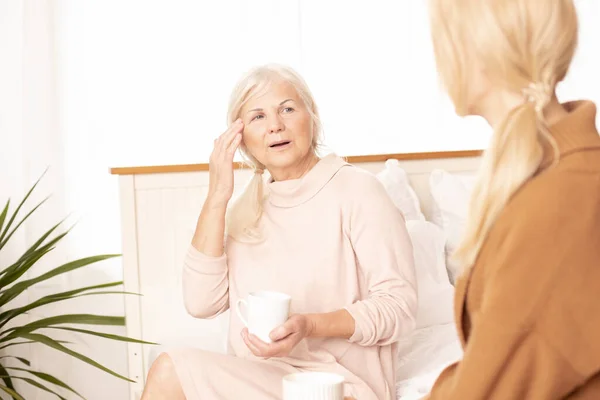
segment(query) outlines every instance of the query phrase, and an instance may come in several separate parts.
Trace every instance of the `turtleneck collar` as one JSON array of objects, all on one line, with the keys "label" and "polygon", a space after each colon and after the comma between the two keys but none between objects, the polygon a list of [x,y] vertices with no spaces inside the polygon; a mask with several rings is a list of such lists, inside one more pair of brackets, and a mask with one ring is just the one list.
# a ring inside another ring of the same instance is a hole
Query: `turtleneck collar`
[{"label": "turtleneck collar", "polygon": [[269,194],[268,201],[273,205],[277,207],[288,208],[295,207],[304,203],[313,197],[330,181],[341,168],[349,164],[333,153],[324,157],[315,164],[302,178],[282,181],[270,181],[268,184]]},{"label": "turtleneck collar", "polygon": [[[556,143],[561,157],[570,153],[582,150],[594,148],[600,148],[600,136],[596,127],[596,107],[594,103],[590,101],[576,101],[572,102],[563,103],[563,107],[567,110],[569,114],[549,127],[550,132]],[[542,163],[542,168],[546,167],[552,163],[554,156],[552,149],[548,149],[545,153]]]}]

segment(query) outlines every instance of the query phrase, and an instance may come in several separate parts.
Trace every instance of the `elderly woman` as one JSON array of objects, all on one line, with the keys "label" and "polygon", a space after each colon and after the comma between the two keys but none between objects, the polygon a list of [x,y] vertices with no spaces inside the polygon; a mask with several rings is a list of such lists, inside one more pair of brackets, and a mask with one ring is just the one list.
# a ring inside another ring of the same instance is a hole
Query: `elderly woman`
[{"label": "elderly woman", "polygon": [[[270,290],[291,295],[291,318],[270,333],[271,343],[266,343],[249,333],[236,313],[230,313],[229,356],[194,349],[183,349],[162,354],[152,365],[142,399],[279,399],[282,395],[282,378],[287,374],[306,371],[332,372],[344,376],[344,396],[367,400],[395,398],[396,342],[414,328],[417,300],[412,248],[403,217],[374,176],[350,165],[333,154],[321,158],[317,155],[320,127],[316,104],[303,79],[288,67],[265,66],[254,69],[242,79],[233,92],[228,115],[230,126],[215,142],[210,161],[210,186],[185,263],[183,274],[185,303],[189,312],[197,318],[214,318],[253,291]],[[228,209],[234,186],[233,157],[238,147],[254,171],[254,177],[236,202]],[[265,182],[262,175],[266,169],[271,177]]]}]

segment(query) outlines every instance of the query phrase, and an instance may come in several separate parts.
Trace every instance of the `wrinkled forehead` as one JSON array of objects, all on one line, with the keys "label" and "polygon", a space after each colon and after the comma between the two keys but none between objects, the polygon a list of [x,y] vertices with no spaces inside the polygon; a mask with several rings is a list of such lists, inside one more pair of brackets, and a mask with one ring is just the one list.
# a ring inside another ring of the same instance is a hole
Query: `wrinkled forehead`
[{"label": "wrinkled forehead", "polygon": [[302,100],[293,84],[280,78],[274,77],[270,77],[262,80],[249,90],[245,97],[241,107],[242,112],[248,109],[261,104],[267,96],[273,96],[273,102],[277,103],[290,98],[303,104]]}]

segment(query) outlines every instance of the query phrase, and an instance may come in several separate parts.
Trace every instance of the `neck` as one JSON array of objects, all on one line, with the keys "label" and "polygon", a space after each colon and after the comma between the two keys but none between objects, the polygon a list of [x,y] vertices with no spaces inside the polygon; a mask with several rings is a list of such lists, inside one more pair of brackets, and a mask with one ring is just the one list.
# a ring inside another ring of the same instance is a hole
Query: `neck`
[{"label": "neck", "polygon": [[311,151],[294,165],[292,166],[287,166],[283,168],[275,168],[271,167],[267,169],[274,181],[283,181],[287,180],[298,179],[304,176],[309,171],[318,163],[319,159],[315,153]]},{"label": "neck", "polygon": [[[523,97],[510,93],[501,93],[494,96],[490,95],[481,105],[476,113],[486,119],[490,126],[495,129],[503,120],[510,110],[523,104]],[[554,93],[551,99],[544,109],[544,117],[547,125],[552,125],[569,113],[559,102]]]}]

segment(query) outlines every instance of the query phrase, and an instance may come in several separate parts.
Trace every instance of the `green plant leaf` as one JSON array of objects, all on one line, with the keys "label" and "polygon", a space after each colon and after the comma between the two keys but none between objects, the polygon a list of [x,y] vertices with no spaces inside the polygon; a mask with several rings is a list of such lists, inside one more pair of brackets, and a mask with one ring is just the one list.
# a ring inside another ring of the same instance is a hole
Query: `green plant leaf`
[{"label": "green plant leaf", "polygon": [[6,287],[17,279],[30,269],[33,264],[38,261],[41,257],[54,249],[54,245],[61,240],[70,232],[71,228],[68,229],[68,230],[60,234],[41,247],[31,251],[27,254],[19,258],[19,260],[9,267],[10,271],[7,270],[0,280],[0,287]]},{"label": "green plant leaf", "polygon": [[120,316],[109,316],[89,314],[65,314],[41,319],[19,327],[14,327],[0,333],[0,335],[8,335],[0,338],[0,342],[3,342],[14,339],[18,337],[22,337],[23,334],[32,332],[38,329],[50,327],[54,325],[67,324],[83,324],[98,325],[121,326],[125,326],[125,318]]},{"label": "green plant leaf", "polygon": [[35,343],[31,341],[24,341],[22,342],[16,342],[10,343],[6,345],[1,346],[0,349],[1,350],[15,345],[28,344]]},{"label": "green plant leaf", "polygon": [[11,358],[17,359],[18,360],[22,363],[28,366],[32,365],[31,364],[29,360],[20,357],[8,355],[4,356],[1,356],[0,359]]},{"label": "green plant leaf", "polygon": [[15,389],[13,385],[12,380],[10,375],[2,365],[0,365],[0,373],[2,381],[6,384],[7,388],[12,389],[10,390],[15,390]]},{"label": "green plant leaf", "polygon": [[[25,259],[19,264],[15,264],[7,269],[5,274],[0,278],[0,287],[5,287],[19,278],[24,274],[38,261],[46,254],[53,250],[54,246],[46,249],[41,249],[38,251],[31,254],[31,256]],[[13,298],[6,298],[5,302],[9,302]],[[10,289],[3,290],[1,294]],[[6,303],[1,303],[0,307],[4,305]]]},{"label": "green plant leaf", "polygon": [[22,368],[10,367],[8,369],[20,371],[29,373],[38,378],[70,391],[75,394],[81,398],[83,398],[83,396],[73,389],[68,385],[59,379],[51,375],[41,372],[26,369]]},{"label": "green plant leaf", "polygon": [[[21,225],[40,207],[50,198],[47,197],[39,203],[23,217],[19,223],[6,235],[7,232],[9,227],[12,222],[12,217],[4,233],[2,238],[0,238],[0,249],[2,249],[14,234]],[[17,210],[13,217],[16,216]]]},{"label": "green plant leaf", "polygon": [[27,305],[18,308],[7,310],[0,314],[0,328],[12,319],[26,312],[41,306],[57,302],[71,299],[87,295],[110,294],[128,294],[137,295],[137,293],[117,291],[109,291],[85,293],[81,294],[80,293],[91,290],[111,287],[121,285],[122,281],[90,286],[69,291],[48,295],[37,300]]},{"label": "green plant leaf", "polygon": [[[37,343],[34,341],[24,341],[22,342],[16,342],[10,343],[6,345],[0,347],[0,350],[2,350],[8,347],[14,346],[15,345],[28,344]],[[68,341],[56,340],[56,342],[63,344],[73,344],[73,343]]]},{"label": "green plant leaf", "polygon": [[6,218],[7,213],[9,208],[10,203],[10,199],[8,199],[6,204],[1,214],[0,215],[0,232],[4,231],[3,230],[4,222]]},{"label": "green plant leaf", "polygon": [[63,346],[52,339],[44,335],[38,334],[29,333],[20,335],[20,337],[38,342],[65,353],[86,363],[114,376],[126,381],[130,382],[135,383],[135,381],[117,373],[113,371],[91,359],[81,354]]},{"label": "green plant leaf", "polygon": [[[124,281],[116,281],[107,283],[84,287],[64,292],[52,294],[46,297],[68,297],[79,294],[79,293],[91,290],[100,289],[122,285]],[[126,291],[121,293],[127,293]]]},{"label": "green plant leaf", "polygon": [[97,336],[113,340],[119,341],[136,343],[152,345],[158,345],[158,343],[150,342],[123,336],[98,332],[87,330],[75,328],[63,327],[57,327],[53,326],[47,328],[52,329],[56,329],[77,332],[90,335]]},{"label": "green plant leaf", "polygon": [[[135,381],[117,373],[86,356],[65,346],[69,342],[57,340],[36,332],[41,329],[56,329],[106,338],[112,340],[148,344],[153,343],[127,337],[67,326],[72,324],[124,326],[125,317],[87,314],[71,314],[59,315],[30,322],[24,325],[5,329],[9,321],[28,312],[33,309],[48,304],[84,296],[116,294],[140,294],[114,290],[102,290],[113,286],[122,285],[122,281],[90,286],[48,295],[23,306],[11,308],[10,302],[34,285],[51,279],[55,277],[104,260],[120,256],[116,254],[99,255],[68,262],[38,276],[27,279],[26,274],[68,234],[72,228],[60,232],[59,227],[64,223],[64,219],[50,228],[22,253],[18,259],[0,270],[0,350],[24,344],[42,344],[71,356],[120,379],[130,382]],[[0,383],[0,393],[5,393],[11,396],[13,400],[22,400],[23,396],[17,392],[13,385],[15,380],[19,380],[55,395],[62,400],[67,400],[56,392],[57,388],[50,386],[46,382],[71,392],[82,398],[82,396],[63,382],[46,373],[29,370],[31,363],[27,359],[10,355],[0,356]],[[5,247],[26,221],[36,214],[49,197],[31,207],[27,203],[47,170],[46,170],[20,201],[12,212],[10,198],[0,212],[0,250]],[[28,368],[21,368],[2,366],[13,357]],[[14,371],[21,371],[32,375],[31,377],[10,375]]]},{"label": "green plant leaf", "polygon": [[[70,232],[71,228],[54,238],[49,242],[39,249],[39,247],[55,229],[56,229],[65,221],[63,220],[49,230],[24,253],[21,256],[15,263],[3,270],[0,275],[7,274],[14,274],[15,271],[20,270],[27,260],[35,257],[36,250],[42,252],[49,249],[46,253],[53,249],[53,245],[60,241],[65,236]],[[10,278],[3,277],[0,280],[0,287],[5,287],[17,279],[12,279],[9,281]],[[18,275],[19,277],[30,268],[28,268]]]},{"label": "green plant leaf", "polygon": [[[46,232],[32,245],[25,251],[21,257],[22,258],[24,258],[39,247],[60,225],[62,225],[66,219],[65,217],[63,220],[56,224]],[[67,229],[68,232],[71,229]]]},{"label": "green plant leaf", "polygon": [[101,255],[83,258],[67,263],[37,277],[19,282],[15,284],[4,292],[0,297],[0,307],[16,297],[31,286],[35,284],[52,278],[58,275],[66,273],[104,260],[120,256],[119,254],[108,255]]},{"label": "green plant leaf", "polygon": [[68,400],[63,397],[54,391],[50,389],[42,384],[30,378],[23,377],[17,376],[13,376],[10,378],[17,380],[21,380],[26,382],[33,386],[53,394],[62,400]]},{"label": "green plant leaf", "polygon": [[48,169],[46,169],[38,179],[32,186],[28,192],[25,196],[21,201],[16,209],[12,215],[4,230],[0,232],[0,250],[6,242],[4,239],[11,226],[18,214],[20,210],[26,201],[37,186],[43,177],[46,173]]},{"label": "green plant leaf", "polygon": [[133,292],[115,291],[104,291],[100,292],[96,292],[84,293],[72,296],[69,298],[75,298],[92,295],[107,294],[122,294],[127,295],[142,296],[141,294]]},{"label": "green plant leaf", "polygon": [[21,395],[14,390],[4,386],[0,385],[0,389],[13,397],[13,399],[20,400],[25,400]]}]

